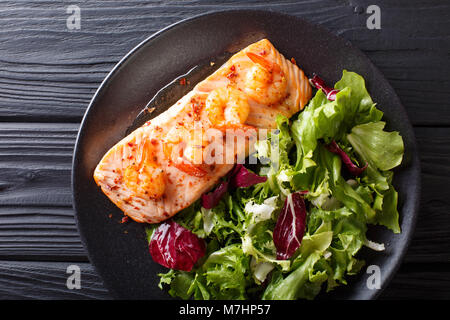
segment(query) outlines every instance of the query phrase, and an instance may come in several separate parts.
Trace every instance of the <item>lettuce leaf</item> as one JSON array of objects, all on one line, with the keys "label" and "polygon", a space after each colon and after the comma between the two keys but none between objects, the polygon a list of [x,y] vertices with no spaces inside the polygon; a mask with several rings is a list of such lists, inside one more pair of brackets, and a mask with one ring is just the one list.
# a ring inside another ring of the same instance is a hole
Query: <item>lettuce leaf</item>
[{"label": "lettuce leaf", "polygon": [[187,299],[192,298],[206,300],[211,299],[236,300],[247,299],[247,287],[252,284],[250,272],[250,258],[243,254],[240,244],[233,244],[212,252],[196,272],[187,272],[171,270],[165,274],[160,274],[160,289],[165,285],[169,285],[169,294],[175,297],[179,297],[183,299]]},{"label": "lettuce leaf", "polygon": [[385,122],[379,121],[360,125],[353,127],[351,131],[347,136],[348,141],[362,158],[369,163],[367,175],[365,182],[373,187],[377,192],[377,196],[373,207],[378,211],[372,222],[386,226],[395,233],[400,233],[400,228],[398,223],[399,215],[397,208],[398,200],[398,195],[391,183],[392,177],[392,172],[388,171],[396,167],[401,164],[403,158],[404,148],[402,137],[396,132],[388,132],[383,130],[385,126]]},{"label": "lettuce leaf", "polygon": [[302,297],[301,294],[302,288],[309,279],[310,272],[313,268],[315,263],[320,259],[320,254],[315,252],[308,256],[305,260],[299,263],[298,267],[285,278],[280,271],[274,273],[271,280],[262,297],[263,300],[294,300]]},{"label": "lettuce leaf", "polygon": [[235,244],[223,248],[212,253],[201,267],[204,276],[206,280],[207,288],[216,299],[246,299],[247,297],[246,290],[251,281],[250,270],[250,258],[243,254],[242,248],[239,244]]},{"label": "lettuce leaf", "polygon": [[390,185],[388,191],[382,194],[383,195],[378,195],[378,199],[381,199],[382,202],[380,211],[378,210],[373,223],[379,224],[385,226],[390,229],[395,233],[400,233],[399,219],[399,215],[397,207],[398,205],[398,194],[392,185]]},{"label": "lettuce leaf", "polygon": [[312,159],[314,150],[316,149],[319,139],[323,139],[327,144],[333,139],[337,141],[342,139],[345,133],[356,125],[375,121],[379,121],[382,117],[383,113],[377,109],[365,87],[365,82],[362,77],[355,73],[344,70],[343,75],[340,81],[336,83],[335,88],[340,90],[336,95],[336,99],[330,102],[326,98],[326,96],[320,89],[316,94],[309,104],[292,124],[292,135],[297,147],[297,160],[295,169],[303,172],[309,167],[316,164]]},{"label": "lettuce leaf", "polygon": [[376,122],[372,122],[356,126],[352,128],[351,133],[346,136],[348,140],[359,155],[373,167],[382,171],[386,171],[392,169],[400,164],[402,161],[404,150],[403,140],[402,139],[398,132],[387,132],[383,130],[385,126],[385,122],[380,121]]},{"label": "lettuce leaf", "polygon": [[355,125],[371,122],[375,122],[381,120],[383,116],[383,112],[376,108],[376,104],[372,100],[366,88],[364,78],[356,73],[345,70],[344,69],[342,79],[335,84],[335,89],[342,90],[346,88],[351,88],[351,95],[350,99],[345,101],[351,105],[346,109],[352,111],[345,118],[345,122],[347,123],[347,127],[352,127]]}]

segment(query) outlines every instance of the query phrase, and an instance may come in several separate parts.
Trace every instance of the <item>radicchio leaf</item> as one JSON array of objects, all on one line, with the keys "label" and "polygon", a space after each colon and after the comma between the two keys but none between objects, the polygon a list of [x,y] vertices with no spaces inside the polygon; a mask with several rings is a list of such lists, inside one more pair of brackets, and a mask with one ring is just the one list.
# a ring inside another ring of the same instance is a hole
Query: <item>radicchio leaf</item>
[{"label": "radicchio leaf", "polygon": [[218,205],[218,204],[222,198],[228,190],[229,181],[222,181],[214,190],[208,193],[203,194],[201,199],[202,203],[202,207],[209,209],[213,208]]},{"label": "radicchio leaf", "polygon": [[230,186],[235,188],[238,187],[242,188],[245,187],[249,187],[256,184],[264,182],[267,180],[267,177],[260,176],[250,171],[241,164],[237,164],[235,168],[234,168],[230,177]]},{"label": "radicchio leaf", "polygon": [[325,81],[318,76],[314,74],[313,78],[310,78],[309,80],[310,82],[315,88],[320,89],[325,93],[328,100],[333,101],[335,100],[336,96],[336,95],[339,91],[339,90],[331,88],[327,86],[326,87]]},{"label": "radicchio leaf", "polygon": [[300,247],[302,239],[304,235],[306,224],[306,208],[304,200],[300,192],[296,192],[288,195],[286,199],[282,210],[279,216],[273,232],[273,239],[277,252],[277,259],[282,260],[286,260],[292,257],[296,250]]},{"label": "radicchio leaf", "polygon": [[333,140],[330,144],[326,145],[326,148],[331,152],[335,154],[339,155],[342,161],[345,165],[347,169],[352,175],[357,176],[361,174],[367,167],[369,163],[365,162],[367,163],[361,168],[355,165],[347,154],[341,149],[337,143]]},{"label": "radicchio leaf", "polygon": [[237,164],[227,175],[227,181],[223,181],[211,192],[202,195],[202,206],[207,209],[215,208],[227,191],[231,188],[245,187],[249,187],[255,184],[261,183],[266,181],[268,177],[263,177],[251,172],[247,169],[241,164]]},{"label": "radicchio leaf", "polygon": [[154,261],[168,268],[185,271],[191,271],[196,262],[205,255],[206,249],[205,242],[194,234],[189,230],[181,226],[172,220],[169,220],[162,223],[154,232],[151,240],[149,244],[149,251]]}]

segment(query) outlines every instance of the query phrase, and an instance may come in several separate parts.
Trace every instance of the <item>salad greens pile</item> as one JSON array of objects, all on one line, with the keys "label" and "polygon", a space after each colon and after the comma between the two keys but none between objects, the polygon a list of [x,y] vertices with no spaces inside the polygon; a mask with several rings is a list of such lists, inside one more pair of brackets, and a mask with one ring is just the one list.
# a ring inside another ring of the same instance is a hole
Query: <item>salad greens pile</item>
[{"label": "salad greens pile", "polygon": [[[401,163],[404,150],[403,141],[398,132],[388,132],[384,130],[385,122],[381,121],[383,114],[375,105],[365,87],[364,79],[356,73],[344,71],[342,79],[334,85],[339,90],[334,101],[329,101],[323,90],[318,90],[304,110],[290,119],[278,115],[277,122],[278,129],[256,145],[257,155],[261,163],[255,169],[260,175],[268,177],[266,181],[246,188],[238,188],[227,192],[218,205],[211,209],[204,209],[198,201],[175,216],[172,220],[206,241],[206,252],[191,271],[172,270],[160,275],[160,288],[167,286],[171,295],[183,298],[208,299],[313,299],[325,287],[327,292],[339,285],[346,284],[346,275],[355,275],[365,263],[355,256],[364,245],[376,250],[383,250],[385,246],[373,242],[366,238],[367,224],[377,224],[385,226],[395,233],[400,232],[397,204],[398,195],[392,185],[393,169]],[[308,191],[304,195],[307,213],[305,232],[300,246],[289,260],[278,260],[273,239],[273,231],[286,198],[295,191]],[[367,163],[367,167],[360,176],[351,176],[342,163],[341,158],[326,148],[333,140],[360,167]],[[149,242],[157,225],[147,229]]]}]

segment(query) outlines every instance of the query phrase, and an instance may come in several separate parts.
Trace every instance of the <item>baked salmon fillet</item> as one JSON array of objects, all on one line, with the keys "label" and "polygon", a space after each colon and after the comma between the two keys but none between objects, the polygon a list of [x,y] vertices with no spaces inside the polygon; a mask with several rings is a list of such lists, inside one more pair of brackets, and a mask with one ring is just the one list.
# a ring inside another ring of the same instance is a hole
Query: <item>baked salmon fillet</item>
[{"label": "baked salmon fillet", "polygon": [[[232,56],[228,61],[167,110],[131,133],[111,148],[100,161],[94,172],[94,180],[108,198],[128,216],[137,222],[158,223],[171,217],[197,200],[231,170],[238,158],[246,157],[259,129],[276,129],[276,118],[279,113],[289,117],[303,108],[311,97],[312,91],[308,79],[297,65],[284,58],[266,38],[250,45]],[[230,144],[229,141],[238,141]]]}]

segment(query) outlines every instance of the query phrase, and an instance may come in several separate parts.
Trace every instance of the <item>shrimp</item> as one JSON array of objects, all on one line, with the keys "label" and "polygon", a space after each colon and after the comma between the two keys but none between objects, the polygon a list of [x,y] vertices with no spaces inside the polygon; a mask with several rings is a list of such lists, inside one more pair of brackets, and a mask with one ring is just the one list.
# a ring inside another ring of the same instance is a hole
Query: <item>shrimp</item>
[{"label": "shrimp", "polygon": [[196,127],[195,125],[193,130],[190,134],[190,138],[187,143],[183,153],[184,157],[194,164],[203,164],[203,152],[209,143],[209,142],[206,138],[206,134],[203,127]]},{"label": "shrimp", "polygon": [[143,166],[139,167],[135,165],[131,165],[126,168],[124,174],[125,183],[128,188],[134,191],[142,197],[147,197],[156,200],[162,197],[165,190],[165,186],[164,171],[155,164],[148,164]]},{"label": "shrimp", "polygon": [[205,138],[205,130],[201,127],[196,127],[190,131],[184,127],[176,127],[170,130],[165,139],[163,146],[163,151],[168,161],[178,169],[192,176],[200,177],[206,175],[207,172],[202,168],[203,160],[203,149],[207,146],[208,142]]},{"label": "shrimp", "polygon": [[245,93],[251,98],[257,102],[262,104],[269,105],[276,103],[286,96],[287,88],[287,80],[283,72],[278,64],[269,61],[261,56],[251,52],[246,52],[247,56],[254,62],[254,66],[248,72],[245,79]]},{"label": "shrimp", "polygon": [[156,200],[162,197],[164,193],[166,184],[164,172],[156,162],[154,154],[153,145],[147,140],[142,147],[142,156],[139,161],[134,162],[125,168],[124,175],[125,184],[130,189],[134,191],[142,197]]},{"label": "shrimp", "polygon": [[250,112],[250,107],[245,94],[239,90],[229,86],[227,87],[221,87],[210,92],[206,100],[205,112],[207,113],[209,119],[213,126],[218,127],[230,125],[239,125],[244,124],[247,119]]}]

